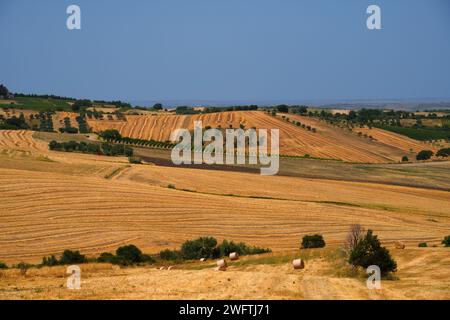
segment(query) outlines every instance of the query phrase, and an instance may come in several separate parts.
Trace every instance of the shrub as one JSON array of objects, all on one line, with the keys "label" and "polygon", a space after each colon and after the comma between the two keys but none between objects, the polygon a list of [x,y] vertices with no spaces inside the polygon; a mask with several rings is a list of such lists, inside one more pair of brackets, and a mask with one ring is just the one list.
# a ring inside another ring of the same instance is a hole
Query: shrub
[{"label": "shrub", "polygon": [[102,252],[98,258],[97,257],[97,262],[104,263],[110,263],[115,264],[117,261],[116,257],[114,254],[107,252]]},{"label": "shrub", "polygon": [[434,152],[430,150],[423,150],[419,152],[416,157],[417,160],[427,160],[431,158],[433,156]]},{"label": "shrub", "polygon": [[406,156],[403,156],[402,158],[402,162],[408,162],[409,160],[410,159]]},{"label": "shrub", "polygon": [[448,236],[447,236],[443,239],[442,244],[444,244],[445,247],[450,247],[450,235]]},{"label": "shrub", "polygon": [[220,256],[228,256],[231,252],[236,252],[240,255],[249,255],[265,253],[271,252],[271,250],[267,248],[254,247],[250,247],[245,244],[244,242],[236,243],[232,241],[223,240],[223,242],[219,245],[218,249]]},{"label": "shrub", "polygon": [[0,261],[0,269],[7,269],[8,267],[7,266],[4,262]]},{"label": "shrub", "polygon": [[132,157],[128,157],[129,163],[136,164],[142,164],[142,159],[140,157],[136,157],[130,156]]},{"label": "shrub", "polygon": [[65,250],[62,255],[62,256],[59,261],[59,263],[63,265],[70,264],[75,264],[88,262],[85,256],[83,255],[78,251]]},{"label": "shrub", "polygon": [[350,253],[349,259],[349,263],[355,266],[362,266],[364,269],[372,265],[376,265],[381,269],[382,274],[386,274],[390,272],[395,272],[397,268],[397,265],[390,255],[389,251],[384,247],[381,246],[381,244],[376,235],[373,235],[373,230],[368,230],[365,236],[355,247]]},{"label": "shrub", "polygon": [[26,275],[26,274],[28,270],[28,269],[32,267],[32,265],[27,263],[21,262],[20,263],[16,265],[16,269],[17,267],[20,271],[21,275]]},{"label": "shrub", "polygon": [[436,154],[436,156],[441,157],[446,157],[450,156],[450,148],[442,148],[444,149],[440,149]]},{"label": "shrub", "polygon": [[54,255],[52,255],[48,257],[44,257],[42,261],[42,265],[45,266],[55,266],[59,264],[59,263],[57,259]]},{"label": "shrub", "polygon": [[161,259],[165,260],[174,261],[178,260],[182,260],[182,256],[181,252],[176,250],[171,250],[168,249],[161,251],[160,254],[159,253]]},{"label": "shrub", "polygon": [[189,240],[182,244],[181,253],[184,259],[192,259],[209,258],[213,258],[219,255],[217,248],[216,250],[217,240],[212,237],[201,237],[194,240]]},{"label": "shrub", "polygon": [[145,258],[142,252],[139,248],[134,245],[128,245],[120,247],[116,250],[116,255],[117,261],[119,264],[126,265],[133,265],[133,264],[145,262]]},{"label": "shrub", "polygon": [[326,246],[324,245],[326,245],[322,235],[317,234],[315,235],[307,235],[303,237],[301,245],[301,248],[321,248]]},{"label": "shrub", "polygon": [[110,130],[106,130],[102,132],[99,133],[99,136],[104,139],[108,141],[114,140],[118,140],[122,138],[122,137],[118,130],[112,129]]},{"label": "shrub", "polygon": [[418,247],[428,247],[427,243],[426,242],[422,242],[418,244]]},{"label": "shrub", "polygon": [[286,105],[279,105],[276,107],[278,112],[287,113],[289,112],[289,107]]}]

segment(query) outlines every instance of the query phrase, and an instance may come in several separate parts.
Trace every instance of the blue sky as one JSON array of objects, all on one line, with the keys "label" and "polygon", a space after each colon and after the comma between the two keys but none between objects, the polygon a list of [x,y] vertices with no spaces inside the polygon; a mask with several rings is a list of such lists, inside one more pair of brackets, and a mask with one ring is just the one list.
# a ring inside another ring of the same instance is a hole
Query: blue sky
[{"label": "blue sky", "polygon": [[[0,54],[1,60],[0,81],[13,91],[31,93],[46,93],[95,99],[152,100],[178,99],[231,100],[365,99],[416,98],[450,98],[450,0],[347,0],[343,1],[327,0],[153,0],[149,1],[129,0],[56,0],[50,1],[0,0]],[[366,27],[366,9],[369,4],[378,4],[382,11],[382,31],[369,31]],[[66,28],[66,6],[78,3],[82,12],[82,30],[70,31]]]}]

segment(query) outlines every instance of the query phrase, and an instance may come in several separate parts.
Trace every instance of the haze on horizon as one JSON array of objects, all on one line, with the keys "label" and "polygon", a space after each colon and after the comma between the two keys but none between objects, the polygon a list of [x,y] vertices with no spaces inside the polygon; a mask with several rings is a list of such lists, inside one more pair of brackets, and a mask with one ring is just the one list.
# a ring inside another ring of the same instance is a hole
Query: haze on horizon
[{"label": "haze on horizon", "polygon": [[[3,0],[0,4],[0,26],[2,70],[0,74],[0,82],[15,92],[53,94],[80,98],[141,101],[171,100],[238,101],[357,100],[384,99],[450,99],[450,2],[443,0],[423,1],[419,0],[333,1],[262,0],[257,2],[249,0],[207,1],[157,0],[149,2],[116,0],[112,1],[50,1]],[[80,5],[82,13],[82,30],[69,31],[66,27],[66,7],[71,4]],[[382,30],[371,31],[366,28],[366,9],[369,4],[378,4],[382,11]]]}]

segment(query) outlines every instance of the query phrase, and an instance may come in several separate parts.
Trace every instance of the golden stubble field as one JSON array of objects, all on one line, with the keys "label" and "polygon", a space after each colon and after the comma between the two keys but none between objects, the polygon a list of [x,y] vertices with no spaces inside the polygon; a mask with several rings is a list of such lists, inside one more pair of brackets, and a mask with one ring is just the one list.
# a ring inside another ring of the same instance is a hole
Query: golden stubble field
[{"label": "golden stubble field", "polygon": [[126,121],[112,120],[88,120],[88,125],[98,132],[108,129],[117,129],[124,136],[149,140],[168,141],[171,137],[171,133],[176,129],[185,128],[193,131],[194,121],[202,121],[203,127],[209,126],[213,128],[238,128],[242,125],[247,129],[251,128],[262,129],[280,129],[280,154],[299,156],[309,155],[313,157],[335,159],[353,162],[378,163],[399,162],[404,155],[411,156],[411,152],[417,152],[423,149],[435,149],[432,145],[383,131],[382,134],[377,134],[377,141],[372,141],[315,119],[296,115],[289,115],[288,118],[311,126],[317,129],[316,134],[284,120],[280,116],[274,117],[262,111],[234,111],[195,115],[126,115]]},{"label": "golden stubble field", "polygon": [[[424,294],[421,290],[408,296],[401,286],[409,288],[417,282],[434,290],[428,297],[443,298],[448,287],[448,266],[448,251],[443,248],[417,249],[417,242],[426,241],[431,245],[438,245],[444,236],[450,233],[450,193],[443,191],[376,184],[285,177],[263,177],[256,174],[159,167],[151,165],[129,165],[125,159],[47,151],[47,143],[33,138],[33,132],[17,131],[0,131],[0,260],[10,264],[22,261],[37,263],[46,255],[59,254],[65,249],[79,250],[89,256],[116,249],[120,245],[134,243],[150,254],[162,249],[178,247],[183,241],[204,235],[272,248],[274,255],[294,255],[304,234],[321,233],[332,248],[337,248],[343,241],[350,224],[357,223],[374,230],[385,244],[392,248],[392,242],[398,240],[405,242],[408,249],[394,253],[406,268],[399,271],[400,281],[388,282],[386,294],[373,298],[421,298]],[[362,280],[337,277],[327,271],[333,263],[317,256],[303,273],[292,273],[286,261],[274,265],[256,262],[232,267],[227,272],[218,274],[208,269],[183,268],[165,271],[148,268],[119,269],[94,265],[85,268],[98,268],[86,280],[86,289],[79,297],[60,288],[64,275],[56,268],[45,271],[33,269],[24,277],[13,270],[2,272],[0,279],[0,297],[40,298],[43,291],[48,298],[287,298],[369,298]],[[297,280],[304,285],[299,290]],[[417,270],[428,270],[424,275]],[[227,284],[224,289],[219,280]],[[177,189],[168,188],[169,183]]]}]

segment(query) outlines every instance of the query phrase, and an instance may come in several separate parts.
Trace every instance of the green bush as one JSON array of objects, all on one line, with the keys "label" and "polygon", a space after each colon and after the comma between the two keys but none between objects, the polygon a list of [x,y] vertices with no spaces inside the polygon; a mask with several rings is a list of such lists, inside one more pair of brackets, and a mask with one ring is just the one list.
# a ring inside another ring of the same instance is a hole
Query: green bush
[{"label": "green bush", "polygon": [[410,159],[406,156],[403,156],[402,158],[402,162],[408,162],[409,160]]},{"label": "green bush", "polygon": [[182,260],[182,256],[181,252],[176,250],[172,250],[166,249],[167,250],[163,250],[159,253],[161,259],[166,260],[173,261]]},{"label": "green bush", "polygon": [[416,160],[427,160],[431,158],[433,156],[434,152],[430,150],[423,150],[419,152],[416,157]]},{"label": "green bush", "polygon": [[233,241],[223,240],[223,241],[219,246],[218,248],[220,253],[220,256],[228,256],[231,252],[236,252],[240,255],[249,255],[266,253],[271,252],[271,250],[266,248],[252,247],[247,246],[246,244],[242,242],[238,243],[234,243]]},{"label": "green bush", "polygon": [[181,253],[184,259],[191,259],[210,258],[214,258],[220,255],[217,249],[216,250],[217,240],[212,237],[201,237],[194,240],[189,240],[182,244]]},{"label": "green bush", "polygon": [[303,237],[301,245],[301,248],[321,248],[326,246],[324,245],[326,245],[322,235],[316,234],[314,235],[307,235]]},{"label": "green bush", "polygon": [[418,244],[418,247],[428,247],[427,243],[426,242],[422,242]]},{"label": "green bush", "polygon": [[442,148],[444,149],[440,149],[436,154],[436,156],[441,157],[446,157],[450,156],[450,148]]},{"label": "green bush", "polygon": [[102,263],[106,263],[117,264],[125,266],[129,266],[141,263],[154,263],[155,259],[148,255],[142,253],[140,249],[134,245],[128,245],[120,247],[116,250],[116,255],[108,252],[101,253],[99,257],[95,261]]},{"label": "green bush", "polygon": [[44,257],[42,261],[42,265],[45,266],[55,266],[59,264],[59,261],[57,259],[54,255],[52,255],[48,257]]},{"label": "green bush", "polygon": [[59,261],[59,264],[65,265],[70,264],[75,264],[88,262],[85,256],[83,255],[78,251],[65,250],[62,255]]},{"label": "green bush", "polygon": [[156,261],[150,256],[142,253],[140,249],[134,245],[128,245],[120,247],[116,250],[116,256],[113,263],[124,265],[132,265],[142,263],[153,263]]},{"label": "green bush", "polygon": [[108,141],[118,140],[122,138],[122,137],[118,130],[112,129],[108,130],[106,130],[102,132],[99,133],[99,136],[104,139]]},{"label": "green bush", "polygon": [[4,262],[0,261],[0,269],[7,269],[8,267]]},{"label": "green bush", "polygon": [[129,163],[136,164],[142,164],[142,159],[140,157],[130,156],[132,157],[128,157]]},{"label": "green bush", "polygon": [[442,244],[444,244],[445,247],[450,247],[450,235],[448,236],[447,236],[443,239]]},{"label": "green bush", "polygon": [[350,253],[349,259],[349,263],[355,266],[362,266],[364,269],[372,265],[376,265],[381,269],[382,274],[386,274],[390,272],[395,272],[397,268],[397,264],[392,258],[389,252],[386,248],[381,246],[381,244],[376,235],[373,235],[373,230],[368,230],[366,235],[356,244],[354,248]]},{"label": "green bush", "polygon": [[108,263],[115,264],[117,263],[117,259],[115,255],[111,253],[107,252],[102,252],[98,258],[97,257],[97,262],[104,263]]}]

